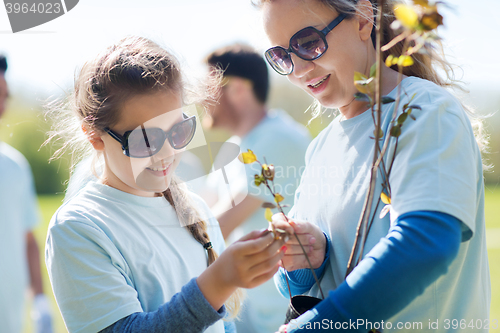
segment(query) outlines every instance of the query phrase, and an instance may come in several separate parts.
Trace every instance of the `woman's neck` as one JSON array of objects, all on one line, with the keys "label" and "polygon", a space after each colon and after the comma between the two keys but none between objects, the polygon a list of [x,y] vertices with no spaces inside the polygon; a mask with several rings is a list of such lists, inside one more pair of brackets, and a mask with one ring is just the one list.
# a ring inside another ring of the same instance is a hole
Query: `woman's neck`
[{"label": "woman's neck", "polygon": [[[350,103],[346,105],[339,108],[340,113],[347,119],[353,118],[363,113],[369,109],[368,103],[356,100],[355,100],[354,96]],[[383,65],[382,68],[382,96],[389,94],[398,84],[398,72],[391,69]],[[402,80],[408,76],[402,75],[401,80]]]}]

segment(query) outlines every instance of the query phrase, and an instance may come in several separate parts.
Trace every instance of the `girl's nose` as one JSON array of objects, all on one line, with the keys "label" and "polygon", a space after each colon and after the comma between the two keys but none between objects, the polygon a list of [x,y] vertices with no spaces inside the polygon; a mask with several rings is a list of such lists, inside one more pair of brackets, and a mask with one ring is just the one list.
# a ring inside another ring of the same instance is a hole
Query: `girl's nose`
[{"label": "girl's nose", "polygon": [[291,75],[293,75],[298,78],[302,78],[304,76],[314,68],[314,62],[312,61],[307,61],[302,59],[298,57],[294,54],[292,54],[292,59],[294,66],[294,67],[293,71]]},{"label": "girl's nose", "polygon": [[176,154],[182,151],[183,151],[183,149],[179,150],[174,149],[171,145],[168,139],[164,142],[164,144],[158,153],[152,156],[152,158],[156,161],[164,160],[167,162],[172,162],[174,159]]}]

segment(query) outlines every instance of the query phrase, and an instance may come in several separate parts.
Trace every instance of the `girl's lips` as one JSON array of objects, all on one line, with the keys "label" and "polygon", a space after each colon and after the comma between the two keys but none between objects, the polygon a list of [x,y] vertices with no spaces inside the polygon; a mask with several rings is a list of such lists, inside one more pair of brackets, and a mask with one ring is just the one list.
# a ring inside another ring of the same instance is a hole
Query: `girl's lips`
[{"label": "girl's lips", "polygon": [[[146,168],[147,171],[155,176],[160,177],[165,177],[170,171],[172,164],[172,163],[167,166],[169,167],[160,167],[150,168]],[[157,170],[152,170],[155,169]]]},{"label": "girl's lips", "polygon": [[328,74],[328,75],[318,81],[313,84],[315,85],[309,84],[307,85],[308,89],[314,94],[318,94],[322,92],[326,87],[328,83],[330,78],[330,74]]}]

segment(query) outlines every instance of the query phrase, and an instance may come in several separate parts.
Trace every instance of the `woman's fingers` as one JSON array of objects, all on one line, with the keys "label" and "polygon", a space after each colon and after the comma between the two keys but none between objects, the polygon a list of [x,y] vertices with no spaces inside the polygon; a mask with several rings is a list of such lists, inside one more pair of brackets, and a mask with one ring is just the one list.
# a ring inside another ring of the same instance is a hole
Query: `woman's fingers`
[{"label": "woman's fingers", "polygon": [[287,234],[291,235],[295,232],[291,224],[287,220],[283,214],[279,213],[272,216],[272,223],[274,227],[285,231]]}]

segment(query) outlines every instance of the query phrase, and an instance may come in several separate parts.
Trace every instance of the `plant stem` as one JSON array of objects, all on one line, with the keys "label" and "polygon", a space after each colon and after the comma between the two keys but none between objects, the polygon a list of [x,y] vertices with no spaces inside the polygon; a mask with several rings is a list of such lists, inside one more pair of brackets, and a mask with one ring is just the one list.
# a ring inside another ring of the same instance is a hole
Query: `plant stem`
[{"label": "plant stem", "polygon": [[[308,263],[310,269],[315,280],[316,285],[317,284],[323,300],[324,298],[325,300],[324,294],[320,285],[320,282],[316,274],[305,249],[299,239],[299,238],[295,232],[294,234],[296,239],[299,244],[306,259]],[[288,218],[284,212],[282,207],[279,202],[276,202],[279,210],[283,215],[284,216],[286,221],[289,222]],[[265,179],[265,184],[273,196],[274,197],[275,197],[275,193],[271,188],[268,183],[267,179]],[[288,276],[287,278],[287,285],[288,283]],[[290,296],[291,298],[291,293]]]},{"label": "plant stem", "polygon": [[[383,9],[385,4],[385,0],[379,0],[378,5],[376,35],[376,90],[375,95],[377,107],[377,121],[375,131],[375,146],[372,167],[370,173],[370,181],[367,194],[362,212],[358,224],[356,237],[354,245],[352,249],[347,268],[346,277],[350,274],[356,265],[354,258],[360,245],[360,238],[362,239],[361,243],[366,242],[366,234],[361,230],[367,230],[366,226],[368,223],[371,213],[371,211],[376,184],[378,165],[380,164],[378,155],[379,151],[379,145],[381,121],[382,105],[381,101],[382,97],[381,88],[382,90],[382,75],[381,71],[382,59],[381,40],[383,28]],[[359,253],[359,257],[363,255],[363,253]]]}]

